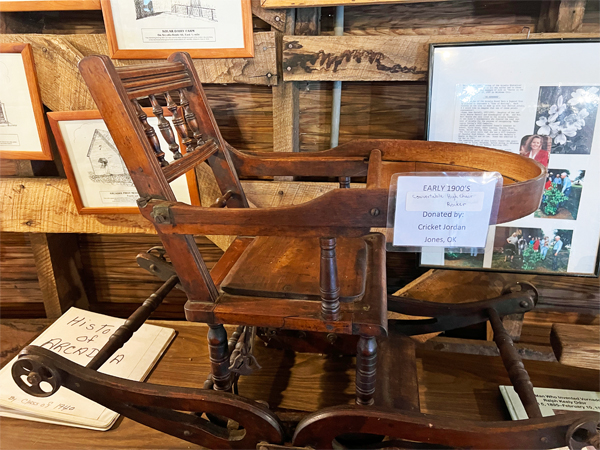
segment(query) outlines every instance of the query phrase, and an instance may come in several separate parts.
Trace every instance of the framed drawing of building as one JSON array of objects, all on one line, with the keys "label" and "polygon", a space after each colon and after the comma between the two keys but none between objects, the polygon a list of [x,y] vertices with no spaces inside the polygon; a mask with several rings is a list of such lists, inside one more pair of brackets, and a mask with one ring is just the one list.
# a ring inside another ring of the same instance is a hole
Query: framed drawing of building
[{"label": "framed drawing of building", "polygon": [[17,0],[0,0],[0,12],[40,11],[78,10],[101,10],[100,0]]},{"label": "framed drawing of building", "polygon": [[[139,196],[125,165],[99,112],[95,111],[84,111],[54,112],[48,114],[50,125],[54,134],[77,209],[80,214],[135,214],[139,213],[136,201]],[[189,204],[200,205],[197,183],[194,170],[190,170],[187,174],[171,182],[171,187],[178,201]],[[143,108],[148,116],[148,123],[154,127],[158,126],[158,119],[151,114],[151,108]],[[159,133],[159,140],[163,149],[169,149],[168,144]],[[172,152],[165,150],[165,159],[169,162],[173,161]],[[164,107],[164,117],[171,122],[171,113]]]},{"label": "framed drawing of building", "polygon": [[52,160],[52,155],[49,143],[43,107],[40,95],[31,45],[23,43],[0,43],[0,158],[13,159],[42,160]]},{"label": "framed drawing of building", "polygon": [[187,51],[194,58],[237,58],[252,57],[254,52],[252,27],[251,0],[101,0],[111,59],[154,59],[165,58],[175,51]]}]

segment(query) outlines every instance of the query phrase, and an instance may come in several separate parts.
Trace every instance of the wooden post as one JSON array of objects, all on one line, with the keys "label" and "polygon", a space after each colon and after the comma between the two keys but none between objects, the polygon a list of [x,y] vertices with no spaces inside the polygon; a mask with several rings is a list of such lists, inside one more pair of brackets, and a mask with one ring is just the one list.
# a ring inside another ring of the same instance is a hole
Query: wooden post
[{"label": "wooden post", "polygon": [[89,309],[89,303],[80,274],[82,266],[76,234],[58,234],[30,233],[29,236],[36,264],[37,271],[44,302],[45,311],[48,318],[59,318],[70,306],[76,306],[85,309]]},{"label": "wooden post", "polygon": [[374,404],[374,396],[376,388],[377,345],[375,338],[374,336],[361,335],[357,347],[356,370],[356,404],[368,406]]},{"label": "wooden post", "polygon": [[[299,83],[279,80],[278,85],[273,87],[273,150],[280,152],[299,152]],[[292,12],[287,14],[284,33],[288,35],[319,35],[319,24],[320,8],[303,8],[295,10],[295,16]],[[280,181],[290,180],[288,178],[276,177]],[[278,35],[278,45],[281,46],[281,35]],[[285,66],[281,70],[286,71]]]},{"label": "wooden post", "polygon": [[582,27],[584,13],[585,13],[586,0],[552,0],[550,1],[541,2],[540,9],[540,15],[536,27],[536,32],[580,32]]},{"label": "wooden post", "polygon": [[338,320],[340,309],[339,295],[340,289],[338,278],[337,260],[336,253],[336,238],[320,238],[321,257],[320,260],[320,279],[321,307],[322,317],[326,320]]},{"label": "wooden post", "polygon": [[231,373],[229,369],[229,359],[227,333],[222,324],[214,325],[209,324],[208,338],[209,354],[211,365],[212,377],[214,384],[214,390],[229,391],[232,384]]}]

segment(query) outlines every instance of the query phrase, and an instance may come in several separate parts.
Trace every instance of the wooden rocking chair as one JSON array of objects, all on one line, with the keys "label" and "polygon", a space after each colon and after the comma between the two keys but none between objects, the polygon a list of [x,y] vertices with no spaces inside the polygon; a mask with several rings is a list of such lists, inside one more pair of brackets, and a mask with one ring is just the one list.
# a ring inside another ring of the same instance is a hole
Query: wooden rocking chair
[{"label": "wooden rocking chair", "polygon": [[[61,384],[135,420],[181,438],[213,448],[252,448],[262,441],[280,445],[286,438],[277,416],[262,404],[231,394],[238,377],[258,367],[250,351],[256,327],[307,333],[323,341],[328,334],[356,336],[356,405],[320,412],[304,420],[297,429],[294,444],[328,448],[340,434],[362,432],[436,444],[496,448],[552,448],[594,438],[598,414],[580,412],[542,420],[527,374],[498,317],[532,309],[538,294],[528,286],[495,299],[455,307],[386,295],[385,236],[370,229],[386,227],[389,182],[393,173],[423,171],[500,171],[506,178],[497,222],[506,222],[528,215],[538,208],[545,178],[545,169],[533,160],[504,152],[462,145],[428,142],[377,140],[350,143],[328,151],[306,154],[245,154],[234,149],[222,138],[188,53],[174,53],[166,63],[115,68],[106,55],[83,58],[79,67],[138,190],[140,212],[155,225],[170,263],[161,254],[145,253],[138,257],[139,264],[167,282],[144,304],[85,369],[43,349],[28,347],[13,368],[16,382],[23,373],[36,374],[23,389],[40,396],[39,379],[54,380],[53,393]],[[404,354],[405,411],[371,407],[376,399],[377,337],[384,341],[388,333],[388,309],[411,315],[430,316],[433,320],[389,322],[390,329],[405,335],[447,330],[490,319],[513,383],[524,400],[531,419],[525,423],[481,425],[424,416],[418,410],[413,347],[399,345]],[[204,390],[149,385],[114,379],[94,371],[137,329],[175,285],[184,290],[188,298],[185,308],[187,320],[209,324],[209,352],[212,372]],[[298,206],[262,209],[250,208],[238,176],[273,176],[277,175],[339,177],[340,188]],[[199,207],[178,203],[168,183],[205,161],[212,169],[222,194],[212,207]],[[193,238],[194,234],[253,236],[236,240],[209,274]],[[156,134],[139,104],[139,98],[148,98],[159,121],[159,129],[177,160],[167,165]],[[173,114],[173,124],[187,152],[182,157],[174,131],[164,117],[159,98]],[[351,177],[367,177],[366,189],[349,189]],[[223,416],[241,425],[236,431],[220,425]],[[229,341],[223,323],[240,326]],[[207,412],[208,419],[180,411]]]}]

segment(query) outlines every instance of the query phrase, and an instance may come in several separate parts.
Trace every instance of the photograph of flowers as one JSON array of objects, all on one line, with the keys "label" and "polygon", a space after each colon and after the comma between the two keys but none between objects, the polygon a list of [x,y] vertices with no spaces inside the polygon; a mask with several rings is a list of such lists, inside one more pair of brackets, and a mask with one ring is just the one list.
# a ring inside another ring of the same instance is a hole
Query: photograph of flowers
[{"label": "photograph of flowers", "polygon": [[[600,39],[549,40],[448,44],[431,44],[427,140],[451,141],[509,151],[534,160],[546,168],[546,178],[538,209],[528,216],[508,223],[489,226],[486,248],[462,248],[428,249],[422,252],[421,263],[426,266],[536,273],[575,274],[583,276],[598,276],[600,261],[600,210],[597,198],[600,191],[600,116],[598,112],[600,101],[600,58]],[[551,70],[538,70],[557,58],[563,58],[571,63],[563,66],[553,65]]]}]

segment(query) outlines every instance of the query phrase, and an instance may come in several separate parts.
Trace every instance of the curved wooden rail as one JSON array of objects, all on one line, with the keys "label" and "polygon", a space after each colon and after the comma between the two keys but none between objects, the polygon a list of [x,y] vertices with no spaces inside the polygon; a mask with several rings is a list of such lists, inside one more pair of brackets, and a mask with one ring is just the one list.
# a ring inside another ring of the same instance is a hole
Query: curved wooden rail
[{"label": "curved wooden rail", "polygon": [[[335,438],[350,433],[365,433],[386,436],[407,441],[421,442],[430,445],[442,445],[454,448],[503,449],[548,449],[569,446],[574,449],[578,447],[576,440],[591,441],[595,436],[589,430],[594,430],[600,421],[600,413],[591,411],[581,412],[573,412],[537,419],[532,419],[509,422],[475,422],[418,413],[373,407],[343,406],[325,409],[308,416],[299,423],[293,439],[293,445],[299,447],[307,446],[320,449],[332,449]],[[381,447],[396,447],[393,441],[382,443]],[[576,434],[575,429],[583,431]]]},{"label": "curved wooden rail", "polygon": [[[283,429],[277,417],[264,405],[226,392],[150,384],[132,381],[103,374],[76,364],[49,350],[34,346],[27,346],[12,367],[13,377],[23,390],[31,395],[45,397],[53,394],[62,386],[138,422],[181,439],[213,449],[227,448],[254,449],[257,443],[263,440],[278,444],[283,441]],[[203,412],[234,420],[241,426],[235,431],[219,426],[200,417]],[[43,380],[51,383],[52,392],[44,392],[38,387]],[[24,384],[19,378],[27,372],[30,385]],[[190,411],[191,415],[181,411]]]}]

